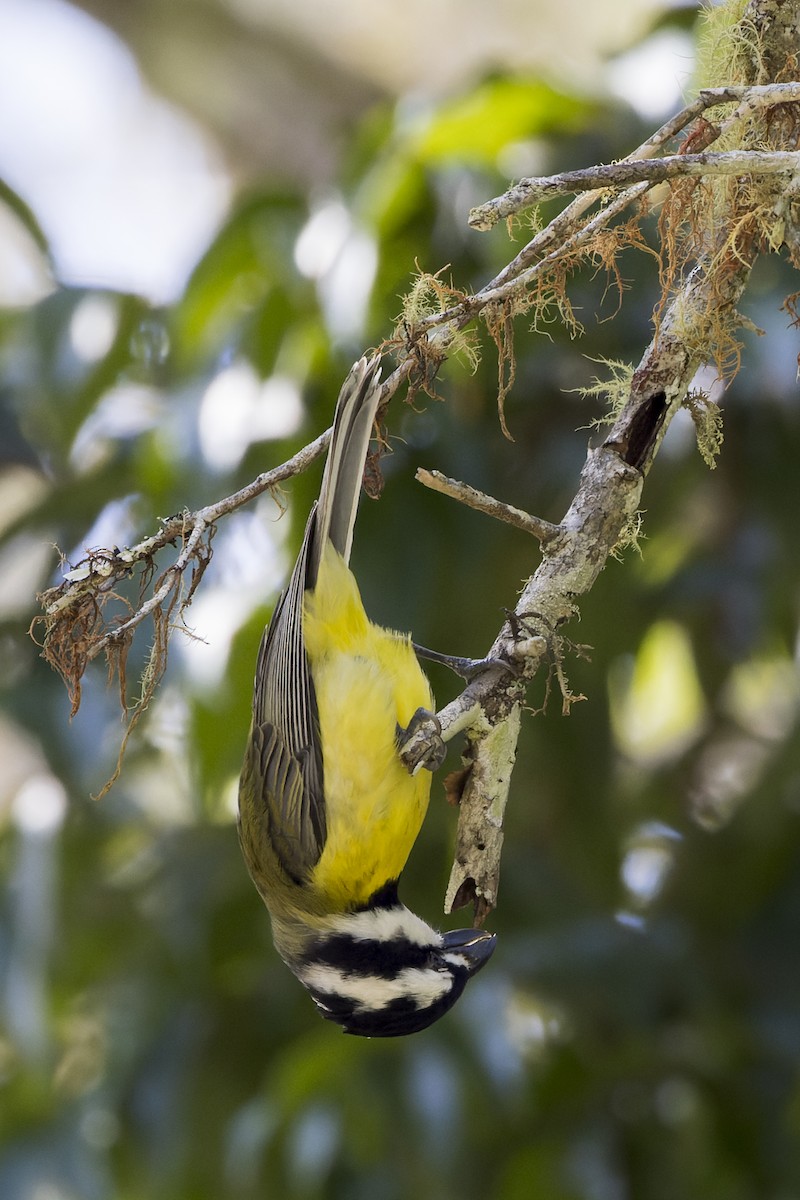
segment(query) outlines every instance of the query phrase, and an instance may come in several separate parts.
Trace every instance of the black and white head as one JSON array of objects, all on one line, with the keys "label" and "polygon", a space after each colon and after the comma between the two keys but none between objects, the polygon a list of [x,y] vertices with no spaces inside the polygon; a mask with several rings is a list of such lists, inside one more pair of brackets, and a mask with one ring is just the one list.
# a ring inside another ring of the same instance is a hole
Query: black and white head
[{"label": "black and white head", "polygon": [[496,936],[477,929],[438,933],[394,898],[394,902],[378,904],[334,918],[326,932],[315,937],[293,969],[311,995],[322,1016],[341,1025],[346,1033],[368,1037],[394,1037],[418,1032],[435,1022],[455,1005],[470,978],[485,964],[495,949]]}]

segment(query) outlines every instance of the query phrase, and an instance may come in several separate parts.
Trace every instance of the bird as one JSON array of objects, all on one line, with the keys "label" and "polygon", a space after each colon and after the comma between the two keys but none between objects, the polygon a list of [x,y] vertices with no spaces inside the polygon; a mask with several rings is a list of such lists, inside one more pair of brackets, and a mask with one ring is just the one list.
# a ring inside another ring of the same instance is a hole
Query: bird
[{"label": "bird", "polygon": [[422,1031],[449,1011],[495,949],[495,935],[477,928],[441,933],[400,903],[397,884],[428,808],[432,774],[444,756],[444,743],[432,735],[424,756],[409,769],[398,752],[405,738],[424,721],[436,730],[433,694],[408,635],[383,628],[368,619],[349,561],[364,469],[381,391],[380,356],[362,357],[350,371],[340,391],[318,501],[312,506],[295,566],[262,637],[256,664],[252,719],[240,778],[238,832],[245,863],[269,914],[275,948],[326,1019],[339,1024],[346,1033],[367,1037],[394,1037]]}]

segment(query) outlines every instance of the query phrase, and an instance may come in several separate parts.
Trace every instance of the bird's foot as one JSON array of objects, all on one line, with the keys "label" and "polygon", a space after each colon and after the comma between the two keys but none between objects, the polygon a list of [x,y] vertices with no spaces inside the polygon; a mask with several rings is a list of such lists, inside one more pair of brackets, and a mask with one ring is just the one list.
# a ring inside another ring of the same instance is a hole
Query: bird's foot
[{"label": "bird's foot", "polygon": [[441,733],[441,723],[435,714],[423,708],[418,708],[409,721],[405,730],[398,725],[396,734],[399,754],[404,764],[412,775],[416,775],[420,769],[424,768],[432,772],[440,767],[446,755],[446,746]]},{"label": "bird's foot", "polygon": [[470,682],[482,673],[494,669],[502,670],[512,674],[517,674],[515,666],[503,659],[492,657],[477,659],[447,655],[431,650],[412,641],[413,648],[418,657],[443,665],[447,667],[466,681]]}]

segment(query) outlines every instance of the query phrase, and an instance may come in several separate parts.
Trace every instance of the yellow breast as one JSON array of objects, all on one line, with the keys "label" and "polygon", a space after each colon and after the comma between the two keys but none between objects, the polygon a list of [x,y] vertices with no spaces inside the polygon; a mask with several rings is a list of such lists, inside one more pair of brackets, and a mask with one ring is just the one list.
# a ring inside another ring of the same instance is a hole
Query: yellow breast
[{"label": "yellow breast", "polygon": [[367,619],[354,576],[329,542],[324,553],[315,589],[306,593],[304,608],[304,635],[317,697],[322,742],[328,839],[312,877],[313,884],[336,909],[363,905],[372,893],[401,872],[421,826],[429,800],[431,776],[425,769],[412,778],[397,756],[396,726],[404,728],[418,707],[433,708],[431,689],[407,637],[378,627]]}]

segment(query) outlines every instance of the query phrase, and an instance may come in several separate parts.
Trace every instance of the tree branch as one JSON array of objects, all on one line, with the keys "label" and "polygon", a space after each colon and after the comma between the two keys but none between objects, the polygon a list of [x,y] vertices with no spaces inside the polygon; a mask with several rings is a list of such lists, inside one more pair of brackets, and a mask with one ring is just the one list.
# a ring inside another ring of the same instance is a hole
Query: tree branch
[{"label": "tree branch", "polygon": [[[744,85],[703,89],[694,102],[684,108],[634,151],[618,163],[611,166],[588,168],[586,172],[568,173],[550,179],[565,179],[574,174],[589,175],[593,172],[619,170],[620,178],[586,183],[586,189],[597,190],[622,182],[626,168],[638,163],[640,174],[631,175],[630,180],[659,181],[646,174],[645,161],[653,159],[657,152],[709,108],[738,101],[740,106],[718,127],[708,126],[708,141],[715,140],[759,110],[800,99],[800,82],[750,86]],[[479,231],[488,231],[500,220],[517,214],[547,194],[580,189],[566,186],[561,188],[544,179],[523,180],[503,194],[471,210],[468,220],[470,227]],[[560,224],[574,221],[595,202],[597,196],[588,196],[573,202],[548,229],[548,235],[556,225],[556,236],[561,236]],[[530,246],[523,251],[523,265],[532,252]],[[536,195],[536,185],[542,185],[545,189]],[[541,238],[536,250],[545,249]],[[710,173],[698,169],[697,174]],[[682,173],[677,169],[673,178]]]},{"label": "tree branch", "polygon": [[678,178],[720,175],[760,175],[780,173],[794,174],[800,165],[800,154],[793,151],[742,151],[678,154],[647,160],[623,160],[616,163],[599,165],[550,176],[525,179],[504,197],[504,205],[498,205],[500,215],[508,215],[549,196],[625,186],[641,182],[655,184]]},{"label": "tree branch", "polygon": [[[101,653],[116,655],[124,691],[124,660],[131,637],[142,622],[151,617],[158,627],[165,613],[170,617],[177,603],[182,611],[189,603],[211,556],[211,541],[218,520],[303,471],[325,452],[332,432],[329,428],[286,462],[266,472],[235,493],[193,513],[186,512],[164,519],[159,530],[134,546],[123,550],[90,549],[81,561],[65,573],[63,582],[38,596],[44,610],[31,624],[31,635],[35,637],[43,625],[42,655],[63,678],[71,699],[71,712],[74,716],[80,706],[82,678],[89,663]],[[127,619],[106,623],[102,611],[110,599],[120,599],[115,587],[139,570],[144,581],[154,572],[158,552],[180,541],[180,548],[172,564],[161,573],[150,596],[141,602]],[[163,629],[149,658],[141,695],[129,718],[133,725],[144,710],[165,669],[169,629]],[[195,574],[190,587],[181,600],[184,574],[194,564]]]}]

